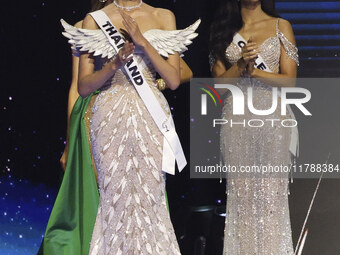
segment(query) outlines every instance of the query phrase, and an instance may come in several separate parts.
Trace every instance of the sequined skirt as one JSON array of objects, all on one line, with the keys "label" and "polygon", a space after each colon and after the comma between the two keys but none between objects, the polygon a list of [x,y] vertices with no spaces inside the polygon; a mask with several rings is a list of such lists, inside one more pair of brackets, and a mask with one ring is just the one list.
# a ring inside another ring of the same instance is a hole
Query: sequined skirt
[{"label": "sequined skirt", "polygon": [[[225,125],[221,127],[220,138],[221,152],[223,163],[234,167],[232,172],[227,174],[227,206],[224,237],[224,255],[281,255],[294,254],[291,233],[288,199],[288,180],[291,157],[289,150],[291,134],[291,129],[283,126],[276,120],[274,127],[268,119],[275,119],[282,120],[279,106],[273,114],[266,116],[259,116],[252,113],[245,107],[245,115],[233,115],[232,108],[233,98],[230,96],[225,99],[225,104],[222,111],[222,117],[228,121],[232,120],[235,125]],[[264,87],[254,87],[253,101],[255,109],[270,109],[272,102],[271,91]],[[241,88],[246,96],[248,87],[242,84]]]},{"label": "sequined skirt", "polygon": [[[122,85],[115,84],[101,92],[97,97],[93,109],[91,124],[91,140],[93,154],[98,174],[98,183],[100,190],[100,202],[91,243],[90,254],[125,254],[174,254],[179,255],[180,253],[176,238],[167,208],[165,193],[165,179],[161,170],[162,148],[163,137],[133,86],[127,82]],[[169,112],[169,107],[163,95],[153,86],[153,91],[165,110]]]}]

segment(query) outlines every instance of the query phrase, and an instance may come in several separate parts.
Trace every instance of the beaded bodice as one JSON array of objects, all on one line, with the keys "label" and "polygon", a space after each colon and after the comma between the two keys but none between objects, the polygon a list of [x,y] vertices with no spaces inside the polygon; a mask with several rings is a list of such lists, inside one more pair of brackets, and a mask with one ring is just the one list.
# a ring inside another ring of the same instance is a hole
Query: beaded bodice
[{"label": "beaded bodice", "polygon": [[[259,47],[259,53],[262,57],[265,62],[271,70],[275,73],[279,73],[279,65],[281,53],[281,42],[288,56],[292,59],[299,65],[298,55],[298,51],[297,47],[290,42],[286,37],[279,29],[279,17],[276,23],[276,36],[271,37],[265,40]],[[231,44],[227,47],[225,52],[225,56],[228,62],[233,65],[241,58],[241,52],[238,46],[231,42]]]},{"label": "beaded bodice", "polygon": [[[268,66],[274,73],[278,73],[279,69],[280,49],[280,41],[278,37],[270,37],[262,43],[259,47],[259,52]],[[225,55],[228,62],[233,65],[234,64],[241,58],[241,52],[238,47],[233,42],[227,47]]]}]

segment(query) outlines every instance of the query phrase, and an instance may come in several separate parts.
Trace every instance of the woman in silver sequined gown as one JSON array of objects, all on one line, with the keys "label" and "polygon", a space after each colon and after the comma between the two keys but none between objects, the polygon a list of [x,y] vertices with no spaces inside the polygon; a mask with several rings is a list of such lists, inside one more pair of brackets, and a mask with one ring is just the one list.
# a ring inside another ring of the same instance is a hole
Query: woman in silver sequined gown
[{"label": "woman in silver sequined gown", "polygon": [[[292,78],[296,77],[298,58],[294,37],[290,24],[285,20],[275,17],[275,10],[267,6],[269,1],[245,0],[238,1],[229,1],[229,6],[224,7],[229,10],[234,8],[234,20],[240,17],[240,27],[226,36],[228,43],[220,55],[218,44],[212,44],[211,65],[214,77],[240,77],[237,85],[242,91],[247,100],[247,89],[251,87],[253,91],[253,107],[260,110],[269,109],[272,105],[272,86],[281,86],[285,86],[282,78]],[[294,255],[291,231],[288,198],[288,173],[278,174],[271,173],[263,174],[253,173],[245,176],[238,173],[227,174],[227,201],[223,255]],[[279,166],[289,166],[291,159],[290,142],[292,138],[291,128],[287,128],[280,125],[270,126],[264,119],[289,119],[294,116],[281,116],[280,101],[275,112],[268,116],[255,115],[249,111],[246,102],[244,115],[233,115],[232,97],[229,93],[226,97],[222,111],[222,118],[236,122],[247,122],[251,119],[263,120],[266,124],[262,127],[255,128],[236,124],[232,129],[229,125],[223,125],[220,131],[220,145],[223,164],[239,167],[244,166],[262,166],[266,165]],[[261,55],[264,61],[273,73],[264,72],[253,67],[257,54]],[[231,41],[237,30],[248,42],[242,51]],[[217,20],[212,28],[212,33],[217,33],[222,29]],[[255,78],[267,78],[272,85],[266,84]],[[217,39],[212,36],[211,40]]]},{"label": "woman in silver sequined gown", "polygon": [[[98,88],[99,92],[93,105],[90,127],[91,142],[93,155],[98,174],[98,184],[100,192],[100,202],[92,237],[90,251],[90,255],[137,255],[144,254],[157,255],[181,255],[166,203],[165,190],[165,174],[162,170],[163,136],[123,68],[124,64],[129,60],[131,52],[151,89],[167,116],[171,115],[168,103],[155,82],[156,72],[163,78],[170,89],[176,89],[179,84],[179,51],[194,37],[186,38],[192,31],[186,30],[186,35],[178,38],[172,34],[177,31],[173,14],[168,10],[154,8],[138,0],[118,0],[102,9],[117,28],[125,28],[124,36],[130,37],[133,42],[127,43],[112,59],[99,55],[111,45],[102,37],[102,33],[90,15],[84,19],[83,26],[84,30],[77,30],[67,27],[72,42],[82,49],[99,48],[93,55],[87,53],[81,54],[80,61],[78,91],[81,96],[85,96]],[[161,36],[166,36],[170,33],[168,41],[176,48],[165,49],[166,43],[156,45],[155,41]],[[101,62],[101,70],[94,72],[94,60]],[[128,12],[121,11],[127,6],[137,6]],[[160,56],[169,53],[165,59]],[[112,50],[105,55],[112,54]]]}]

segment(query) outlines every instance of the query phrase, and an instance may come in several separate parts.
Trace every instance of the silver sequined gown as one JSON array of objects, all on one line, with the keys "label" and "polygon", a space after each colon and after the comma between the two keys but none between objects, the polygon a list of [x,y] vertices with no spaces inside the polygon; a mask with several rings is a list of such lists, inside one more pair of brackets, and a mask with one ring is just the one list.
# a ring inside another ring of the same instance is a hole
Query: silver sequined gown
[{"label": "silver sequined gown", "polygon": [[[163,136],[157,127],[131,82],[120,69],[103,87],[97,97],[92,108],[91,131],[91,140],[94,159],[98,174],[98,183],[100,191],[100,201],[92,238],[90,250],[90,255],[139,255],[143,254],[162,255],[180,255],[179,248],[166,204],[165,189],[165,177],[161,169]],[[144,55],[135,54],[139,66],[165,112],[170,115],[168,103],[163,95],[154,84],[155,71],[150,62]]]},{"label": "silver sequined gown", "polygon": [[[288,174],[281,175],[271,174],[264,176],[260,174],[252,174],[242,178],[236,174],[229,174],[227,181],[227,206],[224,241],[224,255],[293,255],[293,249],[288,201]],[[288,165],[292,162],[289,147],[291,136],[291,129],[276,124],[274,128],[267,124],[260,128],[235,126],[231,128],[227,125],[222,125],[220,137],[221,153],[224,164],[236,166]],[[276,36],[267,39],[259,48],[259,52],[265,62],[274,73],[278,73],[281,47],[285,49],[286,54],[298,63],[297,47],[291,44],[278,27],[279,18],[276,25]],[[256,80],[251,80],[245,77],[240,79],[239,86],[247,99],[247,87],[253,87],[253,104],[256,109],[269,109],[272,104],[272,94],[271,87]],[[245,115],[232,115],[232,96],[227,96],[222,112],[222,118],[239,122],[251,119],[289,119],[289,116],[281,116],[280,102],[276,111],[270,116],[256,116],[250,113],[246,105],[245,110]],[[240,50],[235,44],[231,43],[226,50],[226,60],[234,65],[241,56]]]}]

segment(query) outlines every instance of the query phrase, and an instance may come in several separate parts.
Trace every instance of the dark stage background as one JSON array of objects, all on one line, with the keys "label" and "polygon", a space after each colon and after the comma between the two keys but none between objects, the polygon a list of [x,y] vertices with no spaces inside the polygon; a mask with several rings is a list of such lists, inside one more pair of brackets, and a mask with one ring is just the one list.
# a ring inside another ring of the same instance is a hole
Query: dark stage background
[{"label": "dark stage background", "polygon": [[[6,1],[2,3],[0,34],[1,55],[0,68],[1,72],[0,115],[0,204],[0,254],[35,254],[31,251],[37,249],[60,183],[63,173],[59,165],[59,159],[64,148],[66,132],[66,116],[68,89],[71,82],[71,51],[66,39],[61,35],[60,17],[72,24],[83,18],[90,8],[89,1],[70,0],[48,1],[35,0],[31,1]],[[182,173],[175,176],[168,176],[167,187],[172,219],[183,254],[220,254],[222,241],[224,218],[213,212],[225,203],[225,181],[221,185],[218,180],[200,180],[190,179],[189,169],[185,169]],[[283,17],[289,19],[293,24],[300,50],[301,64],[299,77],[339,77],[340,13],[340,6],[338,2],[315,1],[277,1],[278,8]],[[339,180],[324,180],[311,216],[310,231],[304,254],[315,255],[331,255],[340,254],[340,245],[337,241],[340,236],[340,206],[338,196],[340,189]],[[208,52],[209,23],[218,4],[218,0],[145,0],[147,4],[170,9],[176,14],[178,28],[184,28],[199,18],[203,20],[198,30],[199,35],[186,53],[184,58],[193,71],[195,77],[209,77]],[[184,84],[178,90],[165,92],[173,113],[177,129],[187,155],[189,155],[189,84]],[[292,187],[291,208],[294,244],[296,242],[317,180],[296,180]],[[20,226],[30,228],[28,217],[23,217],[28,211],[32,221],[40,225],[37,232],[28,231],[23,237],[20,233]],[[17,229],[9,228],[10,224],[17,224]],[[199,253],[204,245],[206,242],[206,251]],[[29,248],[33,239],[35,248]]]}]

